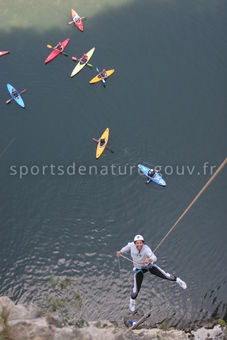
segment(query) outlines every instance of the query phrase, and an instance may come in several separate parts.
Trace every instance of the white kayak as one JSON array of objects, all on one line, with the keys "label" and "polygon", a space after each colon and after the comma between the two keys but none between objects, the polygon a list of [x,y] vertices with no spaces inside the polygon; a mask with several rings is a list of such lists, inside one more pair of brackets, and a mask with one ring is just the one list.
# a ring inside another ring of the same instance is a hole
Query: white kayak
[{"label": "white kayak", "polygon": [[75,76],[77,74],[84,68],[91,58],[94,53],[95,49],[95,47],[93,48],[86,53],[87,57],[87,61],[85,62],[83,62],[79,60],[78,61],[77,65],[76,65],[71,74],[71,77]]}]

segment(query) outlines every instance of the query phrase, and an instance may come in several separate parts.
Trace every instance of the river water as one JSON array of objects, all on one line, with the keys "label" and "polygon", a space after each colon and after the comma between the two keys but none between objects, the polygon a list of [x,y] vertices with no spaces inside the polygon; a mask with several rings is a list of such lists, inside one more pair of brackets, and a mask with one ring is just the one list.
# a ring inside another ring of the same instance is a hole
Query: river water
[{"label": "river water", "polygon": [[[148,245],[154,248],[209,178],[213,166],[219,165],[226,156],[227,53],[227,3],[223,1],[200,0],[196,1],[177,0],[111,1],[78,1],[77,8],[73,1],[56,1],[54,6],[42,1],[29,2],[1,1],[1,50],[9,49],[11,54],[0,58],[1,90],[0,158],[1,198],[0,255],[1,264],[0,279],[0,294],[10,296],[14,301],[42,303],[49,291],[49,283],[52,276],[71,277],[83,298],[83,312],[90,321],[102,318],[120,321],[128,311],[128,303],[133,279],[131,264],[122,259],[120,276],[115,252],[132,239],[135,233],[143,234]],[[170,318],[174,324],[183,325],[212,317],[225,317],[227,312],[227,299],[226,288],[227,274],[226,183],[227,177],[225,168],[157,252],[159,266],[178,275],[188,283],[188,289],[184,291],[174,284],[146,275],[137,302],[140,313],[153,308],[152,320]],[[90,87],[88,82],[96,73],[95,68],[86,68],[73,79],[69,77],[75,64],[71,59],[72,55],[80,56],[94,46],[96,50],[91,62],[94,66],[116,69],[115,73],[107,82],[106,88],[99,84]],[[136,167],[138,163],[160,166],[168,187],[162,188],[155,184],[145,185],[145,179],[137,174]],[[99,161],[95,160],[95,144],[91,141],[91,137],[99,137],[106,127],[110,128],[110,145],[115,154],[106,151]],[[50,51],[46,47],[47,42],[53,44],[67,37],[71,38],[67,48],[68,58],[61,55],[47,66],[44,61]],[[3,103],[8,97],[6,82],[11,83],[19,90],[27,87],[28,92],[23,95],[26,105],[25,111],[14,103],[7,106]],[[68,24],[71,6],[87,17],[84,34]],[[65,173],[60,175],[57,166],[61,166]]]}]

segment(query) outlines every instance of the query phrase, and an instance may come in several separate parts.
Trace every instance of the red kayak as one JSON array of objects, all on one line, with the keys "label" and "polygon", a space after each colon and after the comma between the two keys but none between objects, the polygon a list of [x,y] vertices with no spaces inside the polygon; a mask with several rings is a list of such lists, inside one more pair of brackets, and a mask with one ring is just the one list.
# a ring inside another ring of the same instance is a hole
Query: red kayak
[{"label": "red kayak", "polygon": [[[69,42],[70,39],[68,38],[63,41],[64,42],[59,42],[53,49],[53,50],[45,60],[45,64],[49,63],[51,61],[64,51],[64,50]],[[58,48],[60,43],[60,46],[61,44],[60,48]]]},{"label": "red kayak", "polygon": [[0,57],[5,55],[9,53],[9,51],[5,50],[7,51],[0,51]]},{"label": "red kayak", "polygon": [[73,9],[71,9],[71,13],[74,24],[76,25],[79,30],[83,32],[84,28],[83,27],[83,18],[79,16],[79,14]]}]

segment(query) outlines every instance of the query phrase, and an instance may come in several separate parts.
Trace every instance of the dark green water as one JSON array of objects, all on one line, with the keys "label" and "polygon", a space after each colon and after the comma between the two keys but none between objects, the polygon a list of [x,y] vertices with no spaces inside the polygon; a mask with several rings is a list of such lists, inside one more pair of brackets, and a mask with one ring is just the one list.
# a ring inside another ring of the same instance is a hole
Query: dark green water
[{"label": "dark green water", "polygon": [[[42,32],[24,29],[1,32],[1,49],[9,49],[11,54],[0,59],[1,88],[0,143],[2,152],[0,161],[1,191],[0,258],[1,262],[0,281],[0,293],[9,295],[16,301],[41,303],[48,292],[48,283],[52,275],[69,276],[75,280],[84,300],[84,312],[88,319],[103,318],[121,320],[127,311],[132,282],[131,264],[121,260],[122,273],[120,278],[115,252],[133,238],[135,233],[142,233],[153,249],[208,179],[209,173],[203,171],[203,164],[219,165],[226,156],[227,58],[227,6],[225,1],[146,1],[109,10],[86,21],[84,34],[67,25],[68,13],[63,12],[62,19],[65,27]],[[188,283],[186,292],[171,284],[146,275],[138,301],[139,310],[146,311],[153,306],[153,320],[172,316],[173,323],[184,324],[212,317],[222,317],[227,314],[226,227],[226,169],[224,169],[163,245],[158,252],[158,264],[166,270],[177,274]],[[125,176],[77,175],[73,176],[29,175],[22,178],[10,175],[10,166],[71,165],[84,166],[155,164],[166,166],[196,166],[193,175],[162,174],[169,185],[164,189],[153,184],[146,186],[136,171]],[[45,47],[46,43],[53,43],[71,37],[67,50],[70,56],[79,55],[95,46],[96,50],[91,62],[99,67],[115,68],[116,72],[108,81],[105,90],[101,85],[89,86],[89,80],[97,73],[88,67],[73,79],[69,77],[74,66],[71,57],[60,56],[48,65],[43,64],[49,52]],[[110,127],[110,145],[115,150],[114,154],[106,152],[99,161],[95,161],[95,147],[90,137],[99,136],[106,127]],[[14,102],[7,106],[3,103],[8,97],[6,86],[7,81],[19,89],[26,87],[29,91],[23,95],[27,108],[23,111]]]}]

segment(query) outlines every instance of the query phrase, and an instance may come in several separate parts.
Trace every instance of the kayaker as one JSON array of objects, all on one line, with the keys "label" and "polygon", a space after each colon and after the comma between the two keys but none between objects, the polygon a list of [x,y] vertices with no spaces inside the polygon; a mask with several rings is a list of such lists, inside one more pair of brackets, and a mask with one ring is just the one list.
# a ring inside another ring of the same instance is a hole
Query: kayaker
[{"label": "kayaker", "polygon": [[102,147],[105,143],[105,138],[102,138],[100,141],[100,146]]},{"label": "kayaker", "polygon": [[99,78],[105,79],[107,75],[106,70],[104,67],[101,73],[100,71]]},{"label": "kayaker", "polygon": [[152,177],[155,175],[155,170],[154,169],[150,169],[148,173],[149,176]]},{"label": "kayaker", "polygon": [[56,49],[62,52],[64,48],[63,47],[62,43],[60,42],[59,41],[56,47]]},{"label": "kayaker", "polygon": [[81,65],[82,64],[87,62],[88,61],[88,57],[86,53],[84,53],[80,60]]},{"label": "kayaker", "polygon": [[149,176],[147,179],[146,185],[147,183],[148,185],[151,181],[151,179],[155,174],[155,170],[154,169],[150,169],[148,172],[148,176]]},{"label": "kayaker", "polygon": [[18,96],[18,95],[17,91],[13,89],[12,92],[13,95],[16,99]]},{"label": "kayaker", "polygon": [[149,271],[152,274],[164,279],[171,281],[176,282],[181,288],[186,289],[187,287],[186,283],[178,277],[175,276],[166,272],[155,264],[154,264],[157,260],[157,258],[150,248],[150,247],[144,244],[144,239],[142,235],[136,235],[134,238],[134,242],[130,242],[125,246],[121,250],[117,251],[117,256],[119,257],[123,254],[130,252],[133,261],[134,281],[134,285],[133,290],[131,294],[129,307],[131,312],[135,312],[135,300],[140,290],[143,280],[144,274]]},{"label": "kayaker", "polygon": [[79,15],[75,15],[73,19],[73,21],[79,22],[80,20],[80,16]]}]

